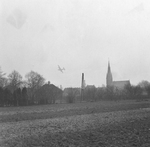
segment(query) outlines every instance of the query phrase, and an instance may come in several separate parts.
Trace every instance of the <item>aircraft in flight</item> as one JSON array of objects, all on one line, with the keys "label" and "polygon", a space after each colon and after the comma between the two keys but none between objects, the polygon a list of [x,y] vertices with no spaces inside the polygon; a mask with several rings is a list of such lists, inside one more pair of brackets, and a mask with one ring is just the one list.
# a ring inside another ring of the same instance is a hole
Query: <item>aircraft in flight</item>
[{"label": "aircraft in flight", "polygon": [[62,69],[58,64],[58,70],[63,73],[63,70],[65,70],[64,66]]}]

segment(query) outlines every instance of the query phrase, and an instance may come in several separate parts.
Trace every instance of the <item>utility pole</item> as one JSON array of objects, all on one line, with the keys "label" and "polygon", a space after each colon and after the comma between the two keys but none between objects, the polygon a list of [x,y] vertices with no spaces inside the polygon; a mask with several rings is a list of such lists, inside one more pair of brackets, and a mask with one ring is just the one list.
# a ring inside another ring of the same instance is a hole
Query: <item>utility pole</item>
[{"label": "utility pole", "polygon": [[82,77],[81,86],[81,101],[83,101],[84,97],[84,73],[82,73]]}]

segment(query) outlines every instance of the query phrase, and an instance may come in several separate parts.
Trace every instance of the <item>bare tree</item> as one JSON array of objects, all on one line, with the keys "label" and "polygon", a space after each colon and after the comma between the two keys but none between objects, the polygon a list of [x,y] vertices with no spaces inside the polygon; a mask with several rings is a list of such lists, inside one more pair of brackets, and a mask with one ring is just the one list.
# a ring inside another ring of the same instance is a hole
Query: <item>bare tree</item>
[{"label": "bare tree", "polygon": [[26,77],[27,81],[26,80],[28,87],[28,93],[30,98],[32,102],[33,103],[34,103],[34,99],[36,91],[42,86],[44,85],[45,81],[45,80],[42,75],[41,75],[36,72],[32,71],[28,73],[27,73],[25,77]]},{"label": "bare tree", "polygon": [[8,80],[9,88],[13,93],[14,91],[15,90],[20,87],[20,86],[22,83],[22,76],[19,74],[20,73],[14,70],[13,72],[8,75]]},{"label": "bare tree", "polygon": [[143,89],[145,90],[147,86],[148,88],[150,86],[150,82],[149,82],[145,80],[141,81],[138,85],[139,86]]},{"label": "bare tree", "polygon": [[1,71],[1,66],[0,68],[0,87],[5,87],[7,84],[7,78],[5,77],[3,77],[7,74],[3,73],[2,69]]}]

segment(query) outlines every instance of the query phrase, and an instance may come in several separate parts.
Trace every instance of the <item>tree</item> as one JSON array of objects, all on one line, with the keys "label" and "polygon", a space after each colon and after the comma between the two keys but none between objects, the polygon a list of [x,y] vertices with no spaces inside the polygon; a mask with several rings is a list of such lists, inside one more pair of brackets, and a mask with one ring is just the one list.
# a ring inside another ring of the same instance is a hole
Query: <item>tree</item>
[{"label": "tree", "polygon": [[22,82],[22,77],[18,72],[14,70],[11,74],[8,75],[8,79],[9,89],[12,91],[10,92],[14,92],[17,88],[19,88]]},{"label": "tree", "polygon": [[141,98],[142,94],[142,88],[138,85],[135,86],[131,85],[126,85],[124,89],[124,92],[127,99],[137,99]]},{"label": "tree", "polygon": [[0,68],[0,87],[5,87],[7,84],[7,78],[5,77],[3,77],[7,74],[3,73],[2,69],[1,71],[1,66]]},{"label": "tree", "polygon": [[137,85],[138,86],[133,86],[133,88],[134,98],[137,99],[141,98],[142,94],[142,88],[141,87]]},{"label": "tree", "polygon": [[4,106],[4,91],[0,86],[0,106]]},{"label": "tree", "polygon": [[149,97],[150,95],[150,85],[146,87],[146,91]]},{"label": "tree", "polygon": [[96,101],[96,87],[93,85],[87,85],[84,91],[84,97],[87,99],[85,100],[92,101]]},{"label": "tree", "polygon": [[107,86],[106,88],[105,95],[105,99],[110,100],[115,100],[115,88],[112,86]]},{"label": "tree", "polygon": [[28,101],[27,88],[25,86],[22,90],[22,105],[28,105]]},{"label": "tree", "polygon": [[150,82],[146,81],[142,81],[138,84],[142,89],[143,93],[143,97],[145,95],[146,96],[150,96]]},{"label": "tree", "polygon": [[139,86],[143,89],[144,89],[145,91],[146,87],[150,86],[150,82],[149,82],[145,80],[141,81],[138,85]]},{"label": "tree", "polygon": [[12,94],[9,89],[5,88],[4,91],[4,105],[7,106],[11,106],[13,102],[12,95]]},{"label": "tree", "polygon": [[68,88],[67,102],[69,103],[73,103],[75,100],[75,93],[73,89],[74,88]]},{"label": "tree", "polygon": [[133,86],[129,84],[125,85],[124,89],[124,93],[125,99],[132,99],[134,94],[133,91]]},{"label": "tree", "polygon": [[16,91],[17,95],[18,105],[21,106],[22,104],[22,96],[21,89],[19,87]]},{"label": "tree", "polygon": [[80,88],[75,88],[69,87],[71,88],[65,88],[63,94],[65,96],[67,103],[73,103],[77,100],[75,99],[80,96]]},{"label": "tree", "polygon": [[101,100],[105,99],[104,98],[105,92],[105,87],[98,87],[96,90],[96,99]]},{"label": "tree", "polygon": [[17,91],[15,89],[13,92],[13,104],[14,106],[18,106],[18,100],[17,97],[18,99],[17,95]]},{"label": "tree", "polygon": [[31,103],[34,103],[35,94],[37,90],[38,89],[42,86],[44,85],[45,81],[45,80],[42,75],[41,75],[36,72],[32,71],[30,72],[27,74],[26,74],[25,78],[26,76],[27,81],[26,81],[28,86],[28,90],[30,94],[30,97]]}]

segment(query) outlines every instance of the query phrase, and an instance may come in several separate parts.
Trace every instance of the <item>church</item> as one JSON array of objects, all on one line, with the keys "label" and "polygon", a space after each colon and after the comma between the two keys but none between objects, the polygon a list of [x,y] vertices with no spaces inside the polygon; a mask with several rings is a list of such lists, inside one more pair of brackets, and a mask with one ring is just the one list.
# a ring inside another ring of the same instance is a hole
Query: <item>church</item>
[{"label": "church", "polygon": [[110,64],[108,61],[108,69],[106,77],[106,83],[107,87],[112,86],[118,89],[118,90],[121,89],[119,90],[125,89],[123,88],[127,85],[130,85],[130,81],[129,80],[121,81],[113,81],[113,77],[111,71]]}]

